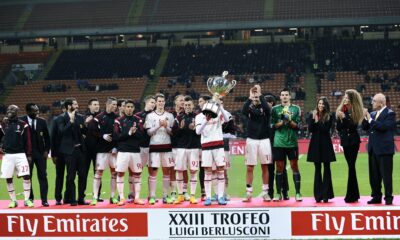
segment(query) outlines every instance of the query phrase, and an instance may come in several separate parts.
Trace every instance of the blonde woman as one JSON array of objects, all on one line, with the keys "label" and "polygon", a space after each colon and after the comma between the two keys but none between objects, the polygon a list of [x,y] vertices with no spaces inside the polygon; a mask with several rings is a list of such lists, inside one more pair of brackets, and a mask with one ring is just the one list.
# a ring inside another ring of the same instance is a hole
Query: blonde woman
[{"label": "blonde woman", "polygon": [[345,158],[347,162],[349,170],[348,171],[348,179],[347,190],[346,195],[344,199],[346,203],[350,203],[357,202],[360,197],[355,166],[359,148],[360,146],[360,137],[357,130],[358,126],[361,122],[363,118],[363,106],[362,99],[360,95],[356,90],[352,89],[345,90],[345,94],[340,104],[337,109],[336,114],[336,127],[339,133],[340,138],[341,142],[341,146],[343,147]]}]

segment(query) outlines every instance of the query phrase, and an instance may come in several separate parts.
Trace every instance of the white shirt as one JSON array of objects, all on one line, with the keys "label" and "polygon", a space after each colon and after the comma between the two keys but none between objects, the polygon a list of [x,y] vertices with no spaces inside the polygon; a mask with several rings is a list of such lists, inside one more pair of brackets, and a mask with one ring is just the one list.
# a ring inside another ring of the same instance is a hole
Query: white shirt
[{"label": "white shirt", "polygon": [[36,127],[37,119],[31,119],[28,115],[27,117],[29,126],[31,126],[35,131],[36,129]]},{"label": "white shirt", "polygon": [[[146,130],[161,126],[160,125],[160,120],[167,120],[168,122],[168,128],[172,128],[174,120],[174,118],[172,114],[166,111],[165,111],[161,114],[159,114],[154,111],[153,111],[146,116],[145,124],[145,128]],[[150,136],[150,145],[160,145],[171,144],[171,138],[166,128],[165,127],[161,127],[157,129],[155,133]]]},{"label": "white shirt", "polygon": [[[382,112],[386,107],[385,105],[384,107],[377,111],[375,118],[375,122],[377,119],[377,115],[379,117]],[[371,117],[368,122],[371,123],[372,119],[373,120]]]},{"label": "white shirt", "polygon": [[221,113],[215,118],[210,119],[207,123],[207,121],[206,117],[203,113],[201,113],[196,116],[195,121],[196,129],[199,129],[206,121],[206,125],[201,133],[201,143],[204,148],[204,144],[210,143],[213,142],[223,141],[223,138],[222,125],[224,122],[224,118]]}]

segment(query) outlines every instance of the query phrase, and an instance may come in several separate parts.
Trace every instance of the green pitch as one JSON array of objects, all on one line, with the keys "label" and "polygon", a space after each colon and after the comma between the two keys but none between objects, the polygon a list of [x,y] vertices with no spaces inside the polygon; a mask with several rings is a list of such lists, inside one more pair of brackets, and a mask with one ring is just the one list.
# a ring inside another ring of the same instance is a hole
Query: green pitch
[{"label": "green pitch", "polygon": [[[232,197],[245,197],[245,179],[246,169],[243,156],[237,156],[232,158],[232,166],[229,172],[229,181],[228,194]],[[348,170],[346,162],[343,154],[337,154],[337,161],[331,164],[332,177],[335,197],[343,198],[346,191]],[[299,166],[301,174],[301,191],[304,196],[313,196],[313,192],[314,164],[306,162],[306,155],[300,155]],[[358,155],[357,164],[357,175],[361,195],[370,196],[370,190],[368,174],[368,156],[365,152]],[[394,195],[400,195],[400,171],[399,154],[395,154],[394,158],[393,179]],[[49,158],[47,166],[49,189],[48,199],[54,199],[55,179],[55,166]],[[105,171],[102,180],[103,185],[102,190],[102,198],[108,199],[110,195],[110,176],[109,171]],[[261,175],[260,166],[255,169],[253,189],[255,197],[261,193]],[[6,187],[6,183],[4,179],[0,179],[0,200],[8,200],[9,198]],[[93,172],[92,168],[88,175],[87,195],[86,199],[91,200]],[[34,169],[33,183],[35,199],[40,199],[39,186],[36,176],[36,169]],[[22,179],[14,179],[18,199],[23,199],[22,188]],[[142,175],[143,182],[142,187],[142,196],[144,199],[147,195],[147,168]],[[294,189],[291,171],[289,167],[288,173],[290,188],[289,195],[294,197]],[[161,170],[158,174],[157,192],[157,196],[160,197],[162,192],[162,187]],[[126,177],[125,184],[125,194],[128,195],[128,181]],[[200,187],[198,183],[197,192],[199,197]]]}]

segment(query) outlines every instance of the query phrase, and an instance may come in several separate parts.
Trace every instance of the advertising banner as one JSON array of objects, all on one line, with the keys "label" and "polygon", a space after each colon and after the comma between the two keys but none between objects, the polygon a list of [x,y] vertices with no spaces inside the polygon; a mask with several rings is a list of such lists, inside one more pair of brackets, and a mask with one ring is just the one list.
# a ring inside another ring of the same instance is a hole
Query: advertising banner
[{"label": "advertising banner", "polygon": [[[236,140],[231,140],[230,143],[230,151],[232,155],[244,155],[246,151],[246,141],[242,139],[238,139]],[[299,154],[307,154],[310,141],[309,139],[298,139]],[[340,144],[340,139],[336,138],[332,138],[332,142],[335,153],[343,153],[343,149],[341,145]],[[361,140],[359,152],[367,152],[367,150],[368,138],[361,138]],[[396,152],[400,152],[400,138],[396,136],[395,141],[395,148]]]},{"label": "advertising banner", "polygon": [[243,208],[189,208],[121,209],[77,209],[73,211],[65,209],[32,210],[24,211],[20,209],[14,210],[0,210],[0,238],[42,239],[49,238],[133,239],[272,239],[349,238],[400,238],[400,207],[396,206],[389,207],[297,207]]}]

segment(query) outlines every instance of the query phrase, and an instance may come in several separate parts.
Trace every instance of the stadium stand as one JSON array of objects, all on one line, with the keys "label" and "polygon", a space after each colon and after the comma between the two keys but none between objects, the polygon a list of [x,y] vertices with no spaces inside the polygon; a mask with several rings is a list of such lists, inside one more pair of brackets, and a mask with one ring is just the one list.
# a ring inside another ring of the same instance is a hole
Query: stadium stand
[{"label": "stadium stand", "polygon": [[19,18],[22,14],[25,8],[25,5],[6,5],[4,6],[0,6],[0,32],[3,31],[8,31],[13,30],[16,26]]},{"label": "stadium stand", "polygon": [[366,107],[370,107],[371,97],[378,92],[382,92],[388,96],[393,108],[396,110],[400,102],[400,97],[398,93],[400,90],[400,72],[399,68],[400,60],[400,40],[346,40],[324,39],[315,41],[315,52],[318,68],[322,73],[321,79],[317,81],[319,85],[320,91],[319,96],[328,96],[333,110],[337,107],[346,89],[357,89],[363,96]]},{"label": "stadium stand", "polygon": [[115,77],[119,78],[128,77],[141,77],[148,74],[150,70],[155,67],[160,56],[162,48],[156,47],[150,47],[148,48],[128,48],[106,49],[80,50],[66,50],[62,52],[57,61],[49,73],[47,79],[55,80],[59,79],[96,78],[110,78]]},{"label": "stadium stand", "polygon": [[[226,1],[216,0],[191,1],[179,0],[160,1],[156,0],[145,0],[143,10],[139,10],[136,17],[140,20],[130,24],[147,25],[196,24],[201,23],[246,22],[267,20],[279,20],[308,19],[317,20],[331,18],[331,19],[369,17],[400,16],[400,7],[397,0],[383,0],[379,1],[371,0],[338,1],[330,0],[323,1],[315,0],[303,0],[299,1],[289,0],[274,1],[254,0],[250,3],[246,1],[232,0],[226,5]],[[127,26],[131,7],[135,0],[109,0],[75,1],[61,0],[53,3],[38,0],[31,3],[8,1],[7,5],[2,4],[0,8],[0,30],[13,30],[25,10],[29,9],[22,30],[76,29],[102,27],[100,28]]]},{"label": "stadium stand", "polygon": [[[91,98],[96,97],[99,99],[101,104],[103,104],[108,96],[113,96],[117,98],[131,98],[135,100],[140,100],[143,94],[144,88],[146,85],[146,81],[142,78],[124,78],[114,79],[90,79],[89,82],[91,85],[118,84],[118,91],[113,90],[103,91],[92,91],[80,89],[77,84],[77,80],[57,80],[51,81],[47,80],[37,81],[27,85],[17,85],[5,101],[5,105],[14,104],[21,106],[25,106],[26,103],[30,102],[34,102],[40,105],[50,107],[50,112],[55,113],[59,113],[59,108],[56,103],[63,99],[73,96],[76,97],[82,111],[85,110],[87,101]],[[49,84],[66,84],[66,92],[43,92],[43,87]],[[21,108],[21,113],[25,112],[23,108]]]},{"label": "stadium stand", "polygon": [[[164,77],[161,78],[156,90],[165,94],[167,98],[167,103],[169,107],[173,107],[173,100],[176,95],[180,94],[191,95],[191,90],[195,90],[198,95],[196,96],[203,94],[212,94],[208,91],[206,83],[207,77],[200,76],[192,77],[192,83],[189,89],[187,85],[179,83],[171,87],[169,85],[169,81],[172,78]],[[254,79],[255,75],[250,74],[246,75],[229,76],[230,81],[236,77],[237,85],[224,99],[224,104],[226,108],[235,111],[241,109],[249,94],[249,89],[254,86],[257,82],[249,83],[249,79]],[[278,97],[280,91],[283,87],[283,83],[285,82],[285,74],[279,73],[281,74],[273,74],[269,75],[267,80],[258,82],[263,90],[263,94],[270,94]],[[304,100],[293,100],[294,103],[304,107]],[[304,78],[300,77],[299,80],[298,86],[303,86],[304,82]],[[268,76],[264,75],[265,76],[259,76],[259,79],[265,78]]]},{"label": "stadium stand", "polygon": [[40,52],[24,52],[13,54],[0,54],[0,80],[2,80],[11,69],[12,64],[19,64],[40,63],[46,63],[50,56],[51,52],[52,51],[44,51]]},{"label": "stadium stand", "polygon": [[[227,21],[249,21],[262,20],[264,16],[264,0],[255,0],[251,1],[251,4],[245,1],[235,0],[231,1],[227,5],[225,1],[215,0],[190,1],[180,0],[159,1],[157,0],[147,0],[146,2],[141,16],[140,23],[148,25],[157,24],[174,24],[181,23],[185,24],[190,23],[218,22]],[[179,9],[179,14],[176,14],[177,9]]]},{"label": "stadium stand", "polygon": [[305,72],[305,65],[308,63],[309,45],[301,43],[276,43],[274,44],[242,44],[228,45],[220,44],[213,46],[204,46],[188,45],[181,47],[174,47],[171,49],[162,76],[177,76],[185,74],[194,75],[214,75],[221,74],[224,69],[233,74],[264,73],[282,73],[286,72],[288,68],[292,68],[296,71]]},{"label": "stadium stand", "polygon": [[277,1],[274,1],[274,19],[308,19],[312,18],[321,19],[331,18],[362,17],[385,16],[398,16],[400,12],[400,6],[397,0],[384,0],[380,1],[370,0],[343,1],[327,0],[322,1],[318,0],[304,0],[300,1],[292,0],[281,0]]},{"label": "stadium stand", "polygon": [[338,40],[331,39],[327,40],[318,40],[315,44],[315,50],[316,58],[321,71],[356,71],[365,72],[369,70],[386,70],[398,68],[400,63],[400,40]]},{"label": "stadium stand", "polygon": [[[375,93],[382,92],[388,96],[391,104],[394,110],[398,110],[400,99],[399,89],[400,83],[400,70],[382,70],[378,71],[368,71],[366,75],[353,71],[341,72],[336,72],[336,77],[335,81],[330,81],[325,77],[321,81],[321,92],[318,96],[327,96],[331,105],[331,109],[335,109],[339,104],[346,89],[357,89],[363,96],[365,107],[370,108],[371,99]],[[388,84],[387,89],[383,90],[383,84],[386,82]],[[366,76],[373,76],[370,81]],[[384,75],[387,76],[387,80],[384,80]],[[400,119],[398,115],[396,119]]]},{"label": "stadium stand", "polygon": [[42,3],[33,5],[33,10],[24,27],[25,30],[53,29],[68,28],[79,28],[102,27],[122,26],[126,24],[126,20],[128,16],[129,10],[133,0],[121,0],[117,1],[105,0],[97,0],[95,1],[63,2],[55,3]]}]

